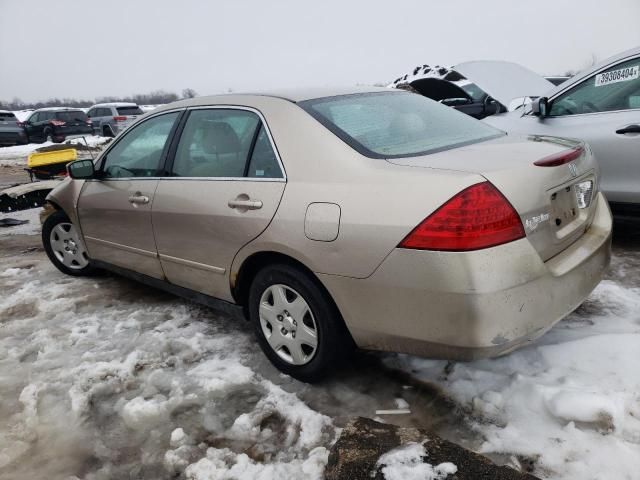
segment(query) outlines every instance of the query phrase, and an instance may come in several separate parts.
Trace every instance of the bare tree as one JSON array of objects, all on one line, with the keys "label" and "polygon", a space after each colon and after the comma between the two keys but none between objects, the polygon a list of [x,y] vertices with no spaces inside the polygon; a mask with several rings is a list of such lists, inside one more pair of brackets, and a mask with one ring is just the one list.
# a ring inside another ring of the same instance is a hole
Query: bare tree
[{"label": "bare tree", "polygon": [[193,98],[198,96],[197,92],[194,89],[188,88],[182,90],[182,98],[186,99]]}]

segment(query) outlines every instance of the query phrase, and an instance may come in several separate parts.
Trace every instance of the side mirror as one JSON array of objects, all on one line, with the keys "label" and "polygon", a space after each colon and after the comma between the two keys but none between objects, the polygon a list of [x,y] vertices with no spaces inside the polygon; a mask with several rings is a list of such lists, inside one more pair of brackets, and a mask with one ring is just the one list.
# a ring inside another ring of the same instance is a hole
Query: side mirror
[{"label": "side mirror", "polygon": [[538,116],[542,118],[548,115],[549,106],[548,97],[539,97],[532,101],[532,111],[533,115]]},{"label": "side mirror", "polygon": [[95,174],[95,169],[93,161],[88,159],[86,160],[79,160],[72,162],[67,165],[67,171],[69,176],[74,179],[89,179],[94,178]]}]

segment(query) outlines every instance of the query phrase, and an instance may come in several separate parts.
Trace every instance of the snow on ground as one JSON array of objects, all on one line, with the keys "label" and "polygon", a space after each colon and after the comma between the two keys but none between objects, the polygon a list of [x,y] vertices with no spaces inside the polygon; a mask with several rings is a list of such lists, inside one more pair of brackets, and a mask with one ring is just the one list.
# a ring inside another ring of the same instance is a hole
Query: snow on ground
[{"label": "snow on ground", "polygon": [[464,408],[474,429],[485,437],[480,453],[513,455],[534,464],[536,474],[544,478],[565,479],[637,479],[640,465],[640,276],[636,267],[634,278],[629,278],[625,267],[614,260],[614,266],[622,270],[613,277],[626,278],[625,284],[612,280],[605,280],[596,289],[587,302],[533,345],[497,359],[452,364],[406,356],[386,359],[388,363],[407,370],[421,379],[439,385]]},{"label": "snow on ground", "polygon": [[7,213],[0,213],[0,220],[8,218],[19,220],[25,220],[29,223],[8,227],[4,227],[0,226],[0,237],[11,235],[33,235],[38,234],[41,230],[40,216],[41,208],[33,208],[31,209]]},{"label": "snow on ground", "polygon": [[26,165],[28,155],[43,147],[49,147],[53,145],[70,145],[79,144],[98,148],[107,143],[112,138],[92,135],[88,135],[83,138],[76,138],[67,140],[61,144],[56,144],[52,142],[46,142],[38,144],[34,143],[23,145],[12,146],[0,148],[0,165]]},{"label": "snow on ground", "polygon": [[423,444],[412,442],[398,447],[382,455],[378,460],[376,464],[377,469],[382,472],[385,480],[441,480],[446,479],[449,475],[453,475],[457,472],[457,468],[454,464],[447,462],[434,466],[424,461],[428,456]]},{"label": "snow on ground", "polygon": [[83,478],[89,480],[121,478],[173,478],[177,475],[193,480],[274,478],[278,479],[321,479],[331,442],[337,433],[330,418],[309,408],[295,394],[287,392],[247,366],[255,354],[255,343],[246,327],[217,318],[210,310],[177,301],[172,297],[132,283],[114,297],[113,284],[119,285],[123,279],[105,278],[86,279],[61,276],[45,259],[34,263],[16,256],[0,270],[0,318],[4,319],[0,335],[0,478]]}]

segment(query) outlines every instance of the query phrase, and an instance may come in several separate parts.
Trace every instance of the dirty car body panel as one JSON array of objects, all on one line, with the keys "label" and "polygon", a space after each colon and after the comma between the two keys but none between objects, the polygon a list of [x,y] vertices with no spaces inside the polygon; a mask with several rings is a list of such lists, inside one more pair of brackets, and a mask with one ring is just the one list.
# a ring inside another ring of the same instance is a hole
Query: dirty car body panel
[{"label": "dirty car body panel", "polygon": [[[362,348],[399,351],[444,358],[471,358],[502,354],[537,337],[579,305],[600,280],[610,256],[611,216],[598,187],[598,169],[589,149],[580,143],[551,138],[507,135],[454,110],[417,95],[385,89],[342,89],[294,90],[264,94],[214,96],[181,101],[156,110],[133,125],[96,160],[97,178],[84,181],[80,193],[71,179],[51,193],[49,199],[77,219],[91,257],[134,270],[197,292],[242,304],[243,267],[265,253],[306,268],[330,297],[355,343]],[[510,224],[520,235],[486,247],[462,249],[426,248],[407,243],[419,228],[459,197],[460,211],[470,206],[462,192],[489,191],[501,210],[511,212]],[[129,138],[134,138],[147,125],[168,115],[176,115],[170,126],[164,125],[160,141],[143,141],[143,148],[153,145],[155,157],[134,178],[132,163],[122,153]],[[535,166],[535,161],[564,154],[576,151],[570,166]],[[591,181],[591,196],[581,209],[578,203],[577,183]],[[121,157],[117,179],[98,176]],[[203,135],[216,145],[194,148],[188,139]],[[232,170],[236,157],[247,158],[244,171]],[[205,166],[214,157],[215,170]]]}]

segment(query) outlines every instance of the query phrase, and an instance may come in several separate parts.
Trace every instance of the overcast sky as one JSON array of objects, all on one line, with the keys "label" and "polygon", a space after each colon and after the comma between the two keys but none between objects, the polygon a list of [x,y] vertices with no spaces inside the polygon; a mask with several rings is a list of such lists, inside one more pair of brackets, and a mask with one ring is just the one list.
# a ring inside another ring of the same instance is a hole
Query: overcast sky
[{"label": "overcast sky", "polygon": [[588,66],[593,55],[599,59],[640,44],[640,0],[433,0],[373,1],[326,0],[318,1],[290,0],[113,0],[101,1],[73,0],[0,0],[0,99],[43,100],[52,97],[93,98],[97,96],[143,94],[159,88],[179,93],[187,86],[202,94],[263,89],[295,85],[351,85],[391,81],[420,63],[448,65],[472,59],[499,59],[516,61],[542,74],[558,74]]}]

